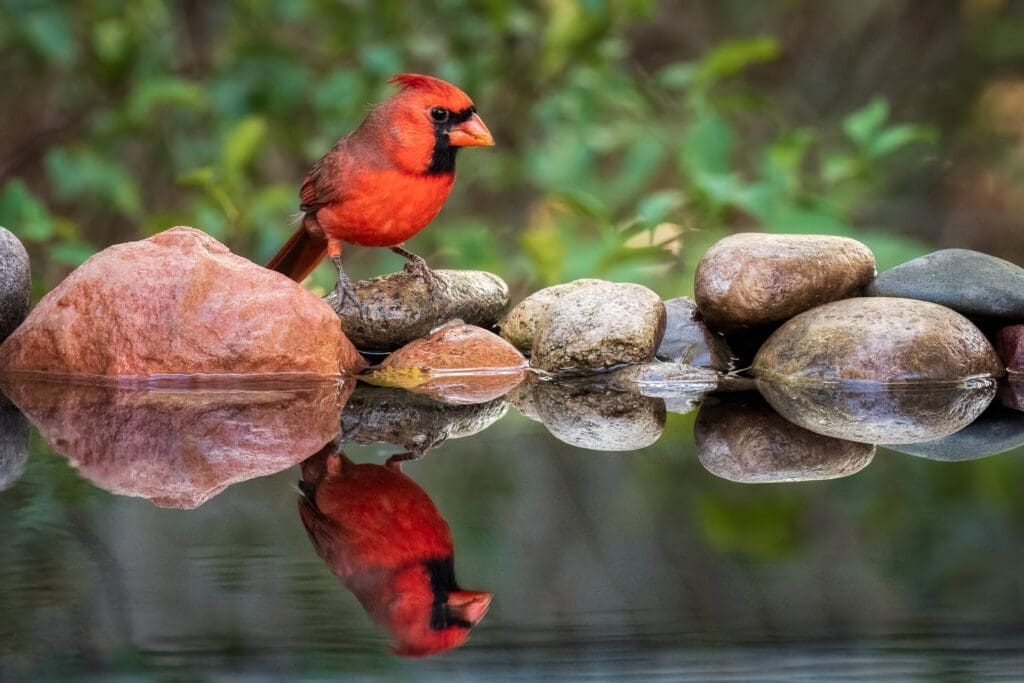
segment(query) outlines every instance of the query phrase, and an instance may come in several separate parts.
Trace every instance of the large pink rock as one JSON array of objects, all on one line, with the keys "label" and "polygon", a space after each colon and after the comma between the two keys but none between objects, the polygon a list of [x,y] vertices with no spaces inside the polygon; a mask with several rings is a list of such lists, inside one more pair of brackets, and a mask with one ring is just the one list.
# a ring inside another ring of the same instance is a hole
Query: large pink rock
[{"label": "large pink rock", "polygon": [[113,246],[93,256],[42,299],[22,325],[0,347],[0,372],[142,377],[166,374],[216,374],[293,373],[321,375],[359,372],[366,364],[342,331],[337,316],[325,302],[296,283],[232,253],[215,239],[193,228],[175,227],[146,240]]},{"label": "large pink rock", "polygon": [[354,387],[354,380],[276,380],[257,382],[199,382],[155,389],[124,388],[111,384],[40,381],[0,382],[3,391],[25,414],[55,451],[65,456],[79,472],[97,486],[117,495],[143,497],[162,507],[194,509],[234,483],[279,472],[306,459],[338,434],[341,412]]}]

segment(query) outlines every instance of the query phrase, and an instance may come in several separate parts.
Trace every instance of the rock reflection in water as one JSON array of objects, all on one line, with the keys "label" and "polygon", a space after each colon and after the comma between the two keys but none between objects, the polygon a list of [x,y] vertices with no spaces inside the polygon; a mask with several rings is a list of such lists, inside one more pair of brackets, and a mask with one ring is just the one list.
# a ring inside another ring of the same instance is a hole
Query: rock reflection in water
[{"label": "rock reflection in water", "polygon": [[316,382],[259,385],[244,388],[203,385],[181,388],[142,389],[78,383],[34,381],[7,384],[3,388],[55,451],[63,455],[93,484],[115,494],[147,498],[160,507],[195,508],[234,483],[279,472],[303,460],[336,436],[342,407],[354,383]]},{"label": "rock reflection in water", "polygon": [[493,594],[459,589],[454,576],[454,552],[449,527],[423,489],[401,471],[401,462],[393,457],[387,465],[355,464],[333,446],[329,445],[303,463],[299,510],[302,522],[318,554],[360,602],[366,611],[396,639],[395,653],[405,656],[429,656],[464,645],[473,627],[485,616]]},{"label": "rock reflection in water", "polygon": [[665,400],[633,392],[616,390],[604,384],[581,380],[556,382],[526,381],[510,394],[512,402],[523,415],[542,422],[552,435],[564,443],[581,448],[605,451],[628,451],[641,449],[655,443],[661,436],[666,420]]},{"label": "rock reflection in water", "polygon": [[475,405],[453,405],[442,403],[424,395],[414,394],[401,389],[359,384],[350,398],[341,417],[341,441],[346,443],[352,441],[362,444],[373,443],[387,443],[401,446],[413,457],[420,457],[427,451],[440,445],[448,439],[465,437],[481,431],[500,419],[508,410],[509,404],[506,397]]},{"label": "rock reflection in water", "polygon": [[1024,412],[1015,411],[994,403],[977,419],[960,431],[940,439],[913,444],[887,445],[891,449],[904,453],[939,461],[961,461],[978,459],[1007,452],[1024,445]]},{"label": "rock reflection in water", "polygon": [[851,475],[863,469],[873,460],[875,446],[820,435],[791,423],[774,411],[763,398],[754,392],[738,395],[726,395],[710,399],[703,404],[695,422],[694,433],[699,461],[712,474],[725,479],[742,483],[769,483],[832,479]]},{"label": "rock reflection in water", "polygon": [[867,443],[903,444],[934,440],[954,433],[970,424],[985,410],[995,395],[996,383],[995,379],[980,379],[959,383],[915,383],[893,384],[867,383],[780,383],[759,379],[756,386],[773,408],[789,421],[816,433],[837,438]]},{"label": "rock reflection in water", "polygon": [[19,410],[5,398],[4,394],[0,393],[0,491],[10,488],[22,474],[29,455],[29,424]]}]

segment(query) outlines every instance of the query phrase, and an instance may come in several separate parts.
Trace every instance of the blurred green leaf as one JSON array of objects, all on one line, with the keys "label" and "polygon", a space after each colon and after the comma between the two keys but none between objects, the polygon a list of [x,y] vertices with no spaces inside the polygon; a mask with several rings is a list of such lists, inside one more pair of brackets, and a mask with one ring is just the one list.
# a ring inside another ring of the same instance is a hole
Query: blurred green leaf
[{"label": "blurred green leaf", "polygon": [[0,225],[5,226],[24,241],[46,241],[54,236],[54,223],[45,206],[32,195],[25,184],[20,180],[15,179],[8,182],[0,192]]},{"label": "blurred green leaf", "polygon": [[872,139],[882,128],[888,117],[889,111],[888,101],[882,97],[874,97],[865,107],[846,116],[843,121],[843,128],[848,137],[859,146],[866,147]]},{"label": "blurred green leaf", "polygon": [[222,163],[227,178],[234,178],[242,172],[244,168],[255,156],[267,134],[267,124],[264,118],[254,114],[238,122],[228,133],[225,140],[222,156]]}]

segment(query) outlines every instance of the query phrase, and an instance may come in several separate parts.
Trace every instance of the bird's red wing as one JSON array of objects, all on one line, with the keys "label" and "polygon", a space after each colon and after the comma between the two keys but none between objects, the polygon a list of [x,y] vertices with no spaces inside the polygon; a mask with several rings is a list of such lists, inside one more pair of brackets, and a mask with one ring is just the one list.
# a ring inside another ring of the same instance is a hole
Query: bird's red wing
[{"label": "bird's red wing", "polygon": [[351,172],[346,169],[347,149],[346,140],[341,140],[325,155],[315,163],[304,180],[299,194],[300,200],[300,210],[307,213],[313,213],[325,206],[343,201],[346,176]]}]

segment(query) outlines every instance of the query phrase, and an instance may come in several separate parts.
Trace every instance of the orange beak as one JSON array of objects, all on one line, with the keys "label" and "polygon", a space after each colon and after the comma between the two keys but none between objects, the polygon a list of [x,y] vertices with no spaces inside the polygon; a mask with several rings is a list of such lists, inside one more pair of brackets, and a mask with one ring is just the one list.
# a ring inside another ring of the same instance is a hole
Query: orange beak
[{"label": "orange beak", "polygon": [[457,617],[475,625],[482,619],[488,610],[493,594],[487,592],[460,590],[449,593],[448,605],[452,614]]},{"label": "orange beak", "polygon": [[494,146],[493,137],[480,117],[474,113],[469,119],[453,128],[448,134],[449,144],[454,147],[487,146]]}]

